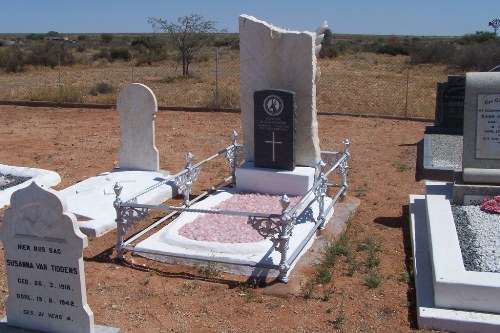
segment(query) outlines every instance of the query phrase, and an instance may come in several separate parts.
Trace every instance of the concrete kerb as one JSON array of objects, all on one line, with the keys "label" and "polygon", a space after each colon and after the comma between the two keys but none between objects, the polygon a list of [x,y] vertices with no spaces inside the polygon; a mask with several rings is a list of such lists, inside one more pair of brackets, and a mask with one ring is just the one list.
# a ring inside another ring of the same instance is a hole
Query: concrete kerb
[{"label": "concrete kerb", "polygon": [[[451,187],[447,183],[429,182],[427,188],[427,197],[422,195],[410,195],[410,217],[411,239],[414,261],[414,270],[417,301],[417,319],[419,328],[446,330],[457,332],[498,332],[500,325],[500,314],[486,313],[481,302],[472,301],[473,305],[468,306],[469,300],[477,295],[487,298],[491,290],[484,282],[477,280],[479,272],[466,272],[461,263],[450,271],[448,264],[450,252],[455,256],[454,262],[461,259],[460,249],[456,249],[458,240],[451,236],[455,249],[449,251],[447,242],[442,242],[443,228],[447,229],[444,234],[449,235],[454,232],[447,222],[443,226],[442,219],[436,219],[435,213],[436,209],[430,208],[430,214],[427,201],[430,196],[434,206],[445,201],[449,203]],[[491,306],[495,300],[491,300],[487,306]],[[441,216],[443,209],[438,207]],[[464,276],[471,273],[475,276]],[[444,266],[442,260],[446,260]],[[477,309],[465,309],[469,307]]]}]

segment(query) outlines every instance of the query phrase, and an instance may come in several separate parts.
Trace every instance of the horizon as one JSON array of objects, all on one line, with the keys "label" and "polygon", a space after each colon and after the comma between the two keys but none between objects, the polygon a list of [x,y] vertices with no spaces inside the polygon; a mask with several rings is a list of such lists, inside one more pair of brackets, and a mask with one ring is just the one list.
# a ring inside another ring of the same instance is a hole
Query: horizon
[{"label": "horizon", "polygon": [[49,0],[42,2],[35,0],[20,0],[3,3],[2,12],[10,14],[0,19],[0,34],[13,34],[46,33],[50,31],[56,31],[62,34],[77,34],[122,33],[127,34],[154,33],[151,25],[147,23],[148,18],[160,18],[175,22],[177,18],[195,13],[201,15],[206,19],[217,22],[217,30],[226,29],[228,33],[238,33],[238,15],[248,14],[274,25],[296,31],[314,31],[325,19],[334,34],[343,35],[423,36],[454,37],[481,31],[493,31],[487,24],[495,18],[491,13],[500,12],[500,4],[493,0],[482,0],[475,2],[464,0],[444,0],[440,1],[424,0],[417,2],[403,2],[396,0],[382,0],[375,3],[362,0],[353,0],[348,3],[337,0],[292,1],[280,0],[269,1],[259,0],[248,2],[221,0],[214,2],[195,0],[185,3],[174,1],[149,0],[142,3],[129,0],[118,0],[75,2],[59,0]]}]

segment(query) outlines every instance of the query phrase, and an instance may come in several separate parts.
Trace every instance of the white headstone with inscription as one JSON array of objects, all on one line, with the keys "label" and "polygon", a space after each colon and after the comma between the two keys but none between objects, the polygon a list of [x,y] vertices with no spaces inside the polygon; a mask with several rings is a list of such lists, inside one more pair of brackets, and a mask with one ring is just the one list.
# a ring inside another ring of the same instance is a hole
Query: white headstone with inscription
[{"label": "white headstone with inscription", "polygon": [[35,182],[26,188],[16,191],[11,198],[11,207],[5,211],[1,235],[4,247],[9,295],[6,303],[7,325],[33,330],[56,333],[91,333],[95,332],[93,314],[87,303],[82,249],[87,246],[87,237],[80,232],[75,216],[67,212],[64,204],[54,191],[40,188]]},{"label": "white headstone with inscription", "polygon": [[463,179],[465,183],[490,184],[500,184],[500,73],[489,72],[485,73],[466,73],[466,86],[464,116],[463,163]]},{"label": "white headstone with inscription", "polygon": [[128,85],[120,91],[117,100],[117,108],[120,115],[121,139],[121,146],[119,154],[120,158],[119,167],[123,169],[150,171],[159,171],[159,157],[158,150],[155,145],[155,129],[154,120],[155,114],[158,110],[156,97],[150,88],[142,84],[137,83],[133,83]]}]

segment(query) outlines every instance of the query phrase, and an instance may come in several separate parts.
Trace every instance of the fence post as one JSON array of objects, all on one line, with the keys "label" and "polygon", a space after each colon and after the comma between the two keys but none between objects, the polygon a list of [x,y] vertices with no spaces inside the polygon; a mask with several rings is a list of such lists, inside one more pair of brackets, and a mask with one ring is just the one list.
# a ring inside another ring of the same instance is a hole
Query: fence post
[{"label": "fence post", "polygon": [[406,92],[405,103],[404,118],[407,118],[408,104],[409,85],[409,77],[410,65],[410,61],[408,58],[407,64],[407,68],[406,85]]},{"label": "fence post", "polygon": [[219,77],[219,63],[220,53],[219,49],[216,50],[215,65],[215,105],[218,106],[219,104],[219,90],[218,85]]}]

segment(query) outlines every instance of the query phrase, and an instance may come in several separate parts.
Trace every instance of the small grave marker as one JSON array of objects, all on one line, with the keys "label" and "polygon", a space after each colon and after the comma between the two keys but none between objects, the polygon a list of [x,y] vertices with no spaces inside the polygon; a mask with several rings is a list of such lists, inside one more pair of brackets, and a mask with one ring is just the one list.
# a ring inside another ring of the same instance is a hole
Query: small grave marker
[{"label": "small grave marker", "polygon": [[254,118],[255,165],[256,167],[280,169],[293,171],[295,168],[295,131],[296,123],[294,93],[281,90],[262,90],[254,93],[254,103],[255,107]]},{"label": "small grave marker", "polygon": [[121,140],[121,146],[119,154],[120,158],[119,167],[125,169],[149,171],[159,171],[159,157],[158,150],[155,145],[155,133],[154,118],[158,108],[156,98],[152,90],[143,84],[133,83],[128,85],[120,91],[117,100],[117,108],[120,114]]},{"label": "small grave marker", "polygon": [[[54,191],[42,189],[34,182],[26,188],[16,191],[11,198],[11,207],[5,212],[1,234],[4,247],[9,295],[6,303],[7,325],[32,330],[56,333],[70,332],[75,333],[96,333],[92,312],[87,303],[82,249],[87,246],[87,237],[79,231],[76,219],[73,214],[65,212],[65,205]],[[120,332],[115,328],[106,332]]]}]

